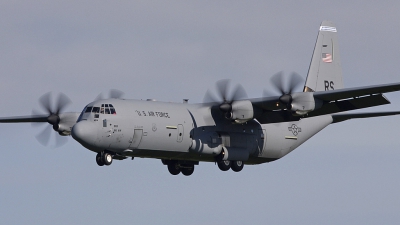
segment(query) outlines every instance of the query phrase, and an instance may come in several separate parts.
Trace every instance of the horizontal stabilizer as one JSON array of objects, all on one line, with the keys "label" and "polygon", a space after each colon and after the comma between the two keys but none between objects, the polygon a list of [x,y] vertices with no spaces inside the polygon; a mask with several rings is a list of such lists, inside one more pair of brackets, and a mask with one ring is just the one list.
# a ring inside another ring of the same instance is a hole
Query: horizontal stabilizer
[{"label": "horizontal stabilizer", "polygon": [[400,111],[395,111],[391,112],[381,112],[365,113],[361,113],[343,114],[338,114],[332,115],[333,121],[332,123],[336,123],[351,119],[362,118],[366,118],[377,117],[386,116],[399,115],[400,113]]}]

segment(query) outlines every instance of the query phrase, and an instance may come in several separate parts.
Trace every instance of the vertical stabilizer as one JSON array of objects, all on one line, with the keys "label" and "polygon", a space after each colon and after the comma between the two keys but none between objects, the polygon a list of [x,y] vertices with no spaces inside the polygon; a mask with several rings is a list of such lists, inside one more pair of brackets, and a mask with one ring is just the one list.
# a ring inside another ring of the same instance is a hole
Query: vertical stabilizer
[{"label": "vertical stabilizer", "polygon": [[323,21],[319,29],[319,33],[317,39],[309,69],[304,89],[304,92],[322,91],[339,89],[343,88],[342,72],[337,37],[337,30],[335,26],[332,22],[328,21]]}]

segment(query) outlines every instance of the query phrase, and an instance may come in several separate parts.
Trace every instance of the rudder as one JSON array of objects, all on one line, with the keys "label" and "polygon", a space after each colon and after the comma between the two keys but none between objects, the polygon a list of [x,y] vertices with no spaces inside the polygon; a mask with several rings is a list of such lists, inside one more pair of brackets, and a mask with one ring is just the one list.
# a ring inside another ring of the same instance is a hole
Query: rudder
[{"label": "rudder", "polygon": [[319,32],[315,46],[306,81],[303,92],[308,92],[323,91],[339,89],[343,88],[342,72],[337,37],[337,31],[335,26],[332,22],[328,21],[323,21],[319,29]]}]

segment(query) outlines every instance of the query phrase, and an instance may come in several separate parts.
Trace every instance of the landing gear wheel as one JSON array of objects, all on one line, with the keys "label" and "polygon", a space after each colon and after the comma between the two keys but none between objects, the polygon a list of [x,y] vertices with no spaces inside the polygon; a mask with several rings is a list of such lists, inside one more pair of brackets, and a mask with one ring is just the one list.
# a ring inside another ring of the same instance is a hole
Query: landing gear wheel
[{"label": "landing gear wheel", "polygon": [[96,161],[99,166],[104,166],[104,162],[103,162],[101,157],[101,153],[98,153],[96,156]]},{"label": "landing gear wheel", "polygon": [[113,159],[112,155],[108,153],[103,153],[102,156],[102,160],[104,163],[104,165],[108,165],[107,166],[111,164]]},{"label": "landing gear wheel", "polygon": [[170,173],[170,174],[174,175],[178,175],[181,171],[180,167],[179,167],[178,163],[169,163],[168,166],[168,170]]},{"label": "landing gear wheel", "polygon": [[231,169],[235,172],[239,172],[243,169],[244,165],[243,161],[232,161],[231,165]]},{"label": "landing gear wheel", "polygon": [[181,168],[181,171],[183,175],[188,176],[192,175],[194,171],[194,165],[188,168]]},{"label": "landing gear wheel", "polygon": [[222,161],[218,161],[217,164],[220,170],[223,171],[228,171],[231,167],[231,161],[227,160],[220,160]]}]

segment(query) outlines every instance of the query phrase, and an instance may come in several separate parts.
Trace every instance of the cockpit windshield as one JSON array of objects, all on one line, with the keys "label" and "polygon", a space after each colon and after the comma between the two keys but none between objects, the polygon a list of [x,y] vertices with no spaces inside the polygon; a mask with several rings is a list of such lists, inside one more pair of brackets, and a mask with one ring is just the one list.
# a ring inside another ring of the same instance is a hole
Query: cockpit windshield
[{"label": "cockpit windshield", "polygon": [[87,113],[94,113],[99,114],[97,113],[104,114],[116,114],[116,111],[112,104],[102,104],[101,107],[94,107],[90,106],[86,107],[86,108],[84,112]]},{"label": "cockpit windshield", "polygon": [[85,111],[85,113],[91,112],[93,107],[87,107]]}]

